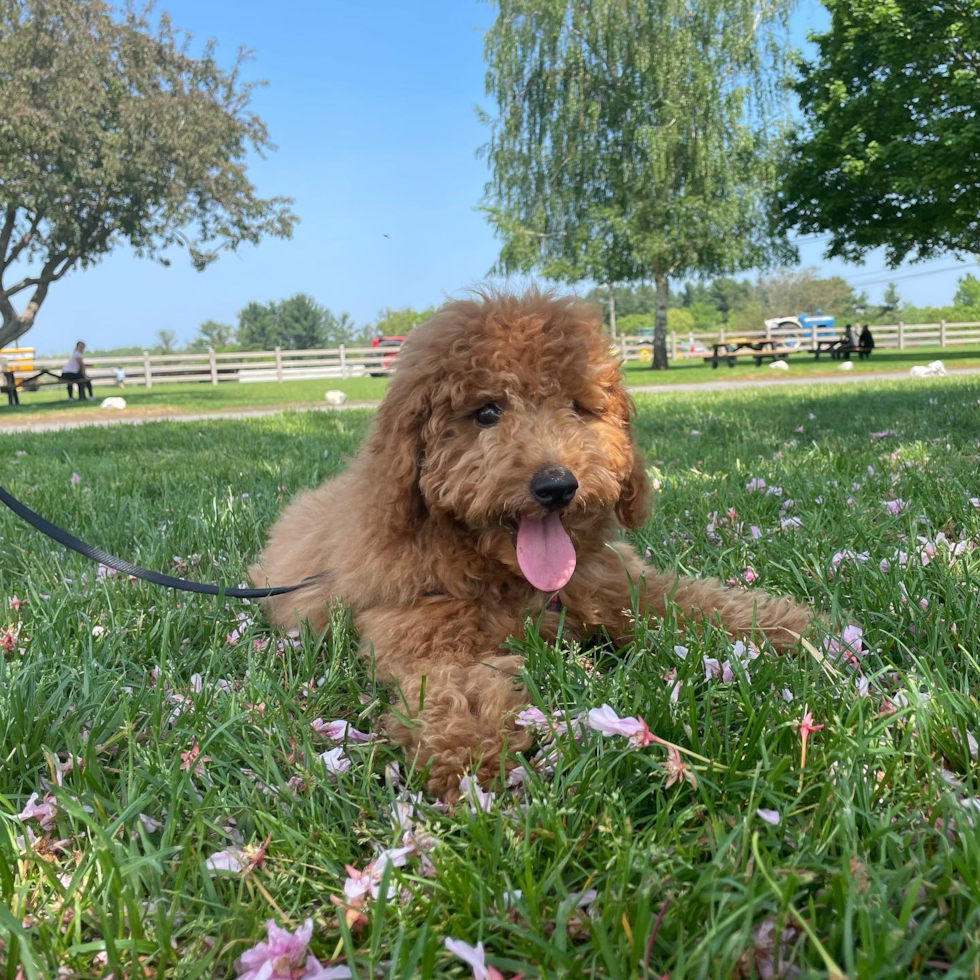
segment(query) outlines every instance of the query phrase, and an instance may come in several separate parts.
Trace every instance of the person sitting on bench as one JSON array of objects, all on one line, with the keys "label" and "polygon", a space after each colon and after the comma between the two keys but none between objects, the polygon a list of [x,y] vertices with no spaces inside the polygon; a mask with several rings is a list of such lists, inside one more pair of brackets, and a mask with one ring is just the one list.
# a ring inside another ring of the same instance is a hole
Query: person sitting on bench
[{"label": "person sitting on bench", "polygon": [[851,354],[856,347],[852,325],[849,323],[846,325],[839,350],[839,356],[848,361],[851,359]]},{"label": "person sitting on bench", "polygon": [[93,391],[92,384],[86,372],[83,357],[86,344],[82,341],[78,341],[68,360],[61,371],[61,380],[69,383],[67,387],[69,399],[73,399],[73,383],[77,383],[79,392],[79,400],[85,400],[87,390],[89,397],[93,397]]},{"label": "person sitting on bench", "polygon": [[865,323],[859,338],[859,359],[869,359],[875,346],[875,342],[869,325]]}]

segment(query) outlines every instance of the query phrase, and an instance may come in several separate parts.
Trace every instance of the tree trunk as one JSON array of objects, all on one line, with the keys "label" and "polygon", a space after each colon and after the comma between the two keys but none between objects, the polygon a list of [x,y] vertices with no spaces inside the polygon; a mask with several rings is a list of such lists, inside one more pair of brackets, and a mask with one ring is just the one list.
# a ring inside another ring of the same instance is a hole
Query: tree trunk
[{"label": "tree trunk", "polygon": [[666,276],[658,273],[654,278],[656,291],[655,296],[655,313],[653,347],[653,355],[651,366],[652,370],[664,370],[668,369],[667,344],[667,313],[669,294],[668,280]]},{"label": "tree trunk", "polygon": [[41,281],[36,287],[33,294],[19,315],[11,302],[9,295],[0,292],[0,349],[15,342],[33,327],[38,311],[45,299],[50,285],[50,279]]},{"label": "tree trunk", "polygon": [[4,315],[0,324],[0,349],[14,343],[30,329],[33,324],[33,316],[28,319],[11,311],[12,315],[7,315],[5,310]]},{"label": "tree trunk", "polygon": [[611,283],[608,287],[609,299],[609,321],[611,340],[615,343],[617,336],[614,287]]}]

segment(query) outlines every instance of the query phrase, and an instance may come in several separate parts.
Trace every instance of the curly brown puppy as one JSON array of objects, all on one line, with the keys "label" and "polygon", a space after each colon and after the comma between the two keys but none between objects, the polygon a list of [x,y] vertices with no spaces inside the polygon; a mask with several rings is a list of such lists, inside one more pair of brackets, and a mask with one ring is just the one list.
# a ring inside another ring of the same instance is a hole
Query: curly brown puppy
[{"label": "curly brown puppy", "polygon": [[543,634],[554,638],[563,607],[566,635],[577,637],[605,628],[614,639],[630,633],[631,581],[639,587],[644,614],[662,615],[672,601],[687,619],[714,618],[731,634],[763,632],[776,647],[789,647],[808,626],[810,611],[789,600],[651,569],[620,536],[620,527],[639,528],[648,517],[649,493],[642,460],[631,436],[631,404],[595,309],[580,300],[532,291],[522,296],[489,294],[447,305],[406,341],[371,435],[344,474],[294,499],[278,521],[251,576],[257,585],[284,583],[322,574],[315,587],[269,600],[264,608],[275,623],[291,628],[300,619],[321,630],[333,599],[350,606],[365,656],[373,656],[379,678],[392,684],[402,701],[400,720],[389,719],[388,731],[420,766],[430,763],[427,790],[443,798],[455,798],[461,775],[474,769],[482,779],[500,774],[501,752],[525,749],[530,737],[511,720],[527,699],[518,677],[523,660],[500,649],[509,637],[521,635],[526,615],[540,619]]}]

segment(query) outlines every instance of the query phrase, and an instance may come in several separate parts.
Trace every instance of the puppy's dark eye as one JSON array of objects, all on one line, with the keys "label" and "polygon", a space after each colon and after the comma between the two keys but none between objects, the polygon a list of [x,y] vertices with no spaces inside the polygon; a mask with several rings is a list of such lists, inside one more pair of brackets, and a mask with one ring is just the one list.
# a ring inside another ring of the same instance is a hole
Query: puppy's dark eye
[{"label": "puppy's dark eye", "polygon": [[502,412],[501,408],[495,403],[491,402],[481,408],[475,412],[473,417],[477,425],[482,428],[488,428],[497,424],[500,420]]}]

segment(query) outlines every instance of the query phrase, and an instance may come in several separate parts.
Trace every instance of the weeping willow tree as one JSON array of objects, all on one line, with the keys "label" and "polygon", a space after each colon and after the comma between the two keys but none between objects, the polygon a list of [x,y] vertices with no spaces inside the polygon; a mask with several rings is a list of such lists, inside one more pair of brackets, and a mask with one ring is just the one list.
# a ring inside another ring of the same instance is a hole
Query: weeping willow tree
[{"label": "weeping willow tree", "polygon": [[502,243],[498,272],[537,272],[565,283],[590,280],[602,283],[652,281],[657,287],[653,368],[667,368],[666,325],[670,280],[686,277],[730,274],[795,257],[784,236],[773,233],[771,222],[779,138],[783,129],[785,40],[788,0],[496,0],[498,15],[485,37],[486,91],[496,102],[496,114],[482,114],[492,133],[484,149],[492,171],[483,206]]}]

